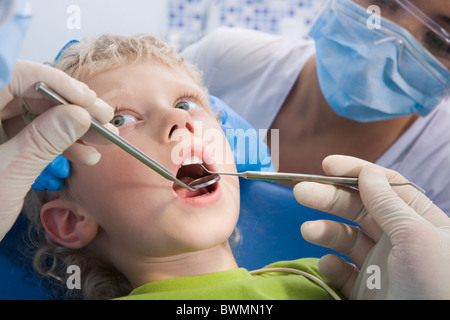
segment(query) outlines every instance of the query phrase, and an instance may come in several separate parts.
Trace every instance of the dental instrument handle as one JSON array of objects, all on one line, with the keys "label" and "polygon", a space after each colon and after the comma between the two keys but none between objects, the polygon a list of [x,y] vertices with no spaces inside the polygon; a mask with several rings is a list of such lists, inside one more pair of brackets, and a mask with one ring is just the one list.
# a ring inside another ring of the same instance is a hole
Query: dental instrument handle
[{"label": "dental instrument handle", "polygon": [[335,183],[353,186],[357,186],[358,182],[358,178],[334,177],[315,175],[304,174],[286,173],[258,172],[257,171],[247,171],[242,173],[242,177],[252,180],[260,180],[283,181],[309,181],[316,182]]},{"label": "dental instrument handle", "polygon": [[[338,185],[350,186],[354,187],[358,187],[358,178],[342,177],[337,177],[307,174],[285,173],[270,172],[248,171],[239,173],[232,173],[231,175],[239,176],[240,177],[251,180],[279,181],[307,181],[324,183]],[[409,181],[407,182],[390,182],[390,186],[397,186],[410,185],[425,194],[425,191],[415,184]],[[221,175],[229,173],[217,173]]]},{"label": "dental instrument handle", "polygon": [[112,142],[124,150],[137,159],[145,164],[164,177],[169,180],[174,181],[176,180],[172,173],[155,161],[149,157],[144,153],[124,139],[113,132],[93,118],[91,116],[91,128],[93,129],[110,141]]},{"label": "dental instrument handle", "polygon": [[[91,117],[91,128],[93,129],[110,141],[143,163],[168,180],[175,182],[191,191],[195,191],[197,190],[190,187],[178,179],[167,169],[161,165],[137,148],[121,137],[110,130],[95,119]],[[43,82],[36,83],[35,89],[53,102],[59,104],[69,104],[69,102],[58,94],[46,86]]]}]

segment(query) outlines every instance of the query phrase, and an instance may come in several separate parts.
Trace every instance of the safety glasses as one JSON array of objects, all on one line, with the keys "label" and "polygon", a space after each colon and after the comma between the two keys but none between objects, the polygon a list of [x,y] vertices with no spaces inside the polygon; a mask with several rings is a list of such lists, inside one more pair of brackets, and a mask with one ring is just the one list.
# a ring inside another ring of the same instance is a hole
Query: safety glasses
[{"label": "safety glasses", "polygon": [[[390,20],[405,28],[432,54],[448,69],[450,69],[450,33],[443,27],[427,15],[417,6],[408,0],[352,0],[366,8],[374,5],[380,8],[379,12],[381,16]],[[450,21],[450,17],[444,16],[439,13],[442,19]],[[424,1],[424,3],[429,3]]]}]

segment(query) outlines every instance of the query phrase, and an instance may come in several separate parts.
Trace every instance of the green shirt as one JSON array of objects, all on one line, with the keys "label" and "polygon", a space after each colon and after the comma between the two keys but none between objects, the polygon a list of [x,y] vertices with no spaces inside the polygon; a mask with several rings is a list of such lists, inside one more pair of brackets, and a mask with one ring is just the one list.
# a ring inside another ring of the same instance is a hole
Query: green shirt
[{"label": "green shirt", "polygon": [[[331,295],[321,286],[304,276],[285,272],[267,272],[257,275],[253,275],[245,269],[241,268],[221,272],[217,272],[198,276],[176,278],[152,282],[137,288],[127,296],[119,299],[166,300],[256,300],[268,299],[273,300],[296,299],[310,299],[319,300],[332,299]],[[306,272],[324,281],[317,268],[317,259],[299,259],[301,260],[278,262],[270,265],[265,268],[291,268]]]}]

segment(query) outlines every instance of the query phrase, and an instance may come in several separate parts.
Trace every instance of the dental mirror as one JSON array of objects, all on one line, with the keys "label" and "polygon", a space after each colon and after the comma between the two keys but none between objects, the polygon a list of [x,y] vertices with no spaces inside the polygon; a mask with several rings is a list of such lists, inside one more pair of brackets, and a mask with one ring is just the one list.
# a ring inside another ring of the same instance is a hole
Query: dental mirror
[{"label": "dental mirror", "polygon": [[218,174],[211,174],[194,180],[190,183],[187,185],[190,187],[198,190],[199,189],[212,185],[218,182],[221,178]]}]

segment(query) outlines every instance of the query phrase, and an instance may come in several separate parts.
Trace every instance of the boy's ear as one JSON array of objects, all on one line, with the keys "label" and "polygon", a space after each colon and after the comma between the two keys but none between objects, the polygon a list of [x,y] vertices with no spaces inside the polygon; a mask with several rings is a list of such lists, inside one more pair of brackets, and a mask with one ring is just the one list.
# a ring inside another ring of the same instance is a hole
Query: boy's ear
[{"label": "boy's ear", "polygon": [[60,199],[56,199],[49,202],[45,203],[41,210],[40,217],[43,225],[47,233],[54,241],[67,248],[78,249],[83,247],[90,243],[95,237],[98,231],[98,224],[94,219],[81,208],[78,207],[71,202]]}]

